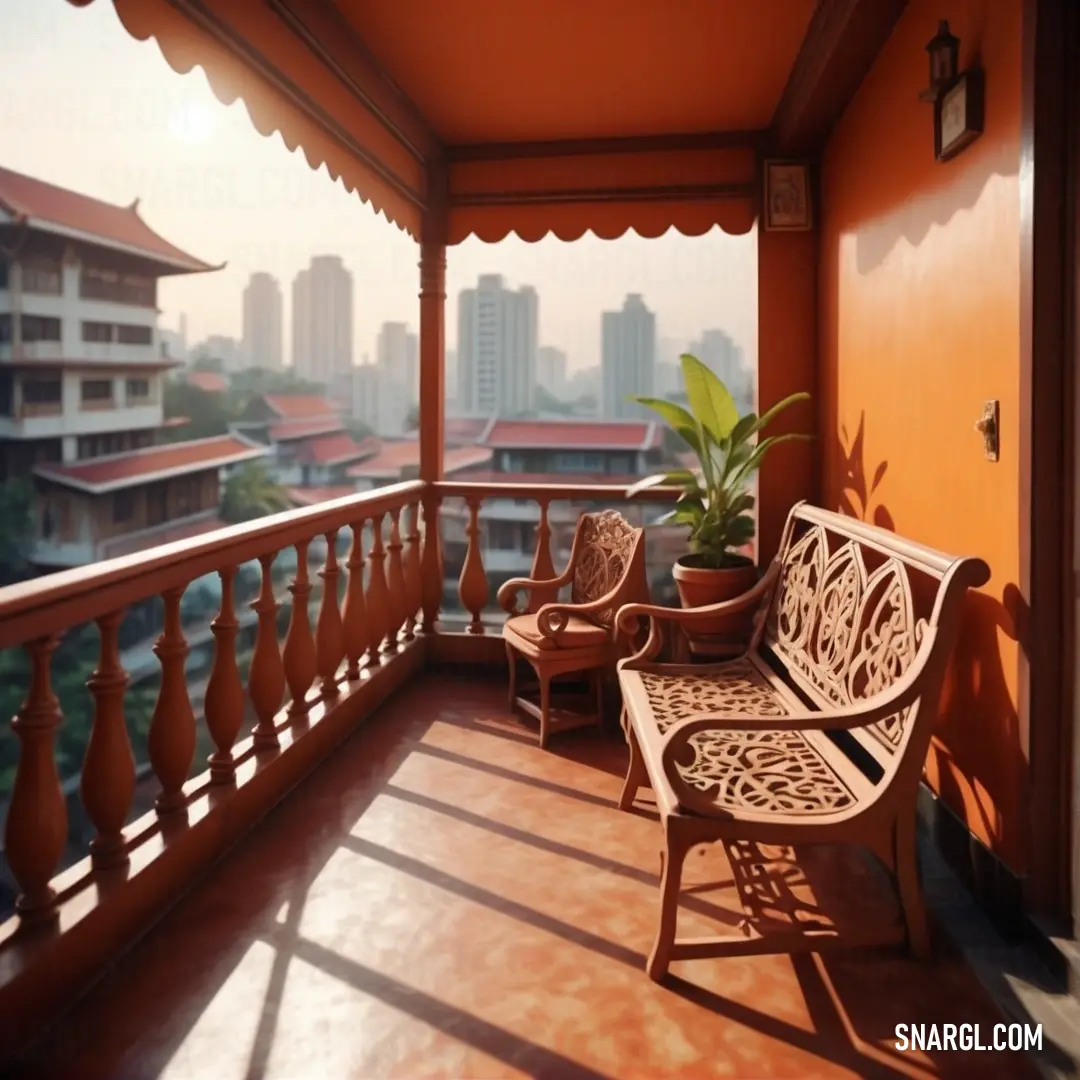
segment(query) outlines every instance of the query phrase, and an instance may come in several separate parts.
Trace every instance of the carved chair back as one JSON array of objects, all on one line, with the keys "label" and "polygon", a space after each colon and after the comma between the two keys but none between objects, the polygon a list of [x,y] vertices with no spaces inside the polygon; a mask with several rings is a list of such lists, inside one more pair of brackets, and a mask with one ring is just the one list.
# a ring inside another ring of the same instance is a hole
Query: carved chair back
[{"label": "carved chair back", "polygon": [[588,616],[590,621],[609,629],[613,626],[615,614],[623,603],[648,599],[644,560],[644,529],[630,525],[617,511],[606,510],[582,515],[577,525],[570,558],[572,570],[571,587],[571,604],[584,604],[598,600],[618,588],[611,606]]},{"label": "carved chair back", "polygon": [[[849,733],[876,762],[887,780],[909,756],[916,784],[928,749],[933,715],[948,658],[936,644],[953,640],[963,594],[968,585],[984,583],[990,571],[978,559],[955,559],[849,517],[800,503],[790,513],[778,558],[780,571],[772,600],[756,632],[762,651],[780,660],[790,684],[814,705],[825,709],[848,706],[890,690],[918,658],[930,660],[922,674],[921,692],[911,705],[872,725]],[[919,657],[923,648],[934,649],[936,656]]]}]

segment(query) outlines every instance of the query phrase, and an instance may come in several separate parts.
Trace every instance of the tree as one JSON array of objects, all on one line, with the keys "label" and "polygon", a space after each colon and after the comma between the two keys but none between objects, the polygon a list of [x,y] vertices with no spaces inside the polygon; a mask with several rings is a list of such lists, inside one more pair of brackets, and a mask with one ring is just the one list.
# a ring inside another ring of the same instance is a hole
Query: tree
[{"label": "tree", "polygon": [[12,584],[26,577],[30,568],[30,559],[34,536],[34,523],[33,510],[34,492],[32,480],[25,475],[7,481],[0,486],[0,585]]},{"label": "tree", "polygon": [[211,372],[220,374],[224,374],[224,361],[220,358],[207,355],[200,355],[190,365],[193,371]]},{"label": "tree", "polygon": [[248,521],[290,509],[292,505],[286,490],[272,478],[260,462],[253,461],[246,463],[230,476],[226,483],[221,499],[220,514],[223,520],[232,524]]},{"label": "tree", "polygon": [[171,436],[174,441],[202,438],[226,434],[230,423],[235,417],[224,395],[217,393],[209,393],[189,383],[168,381],[164,386],[164,415],[166,419],[185,417],[189,422],[180,427],[166,429],[166,435]]}]

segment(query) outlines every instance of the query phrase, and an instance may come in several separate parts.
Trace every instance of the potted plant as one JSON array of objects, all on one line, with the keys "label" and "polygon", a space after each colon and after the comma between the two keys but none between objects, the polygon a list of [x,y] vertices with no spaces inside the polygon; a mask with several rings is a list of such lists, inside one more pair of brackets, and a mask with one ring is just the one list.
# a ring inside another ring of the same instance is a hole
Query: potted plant
[{"label": "potted plant", "polygon": [[[810,400],[806,392],[790,395],[759,416],[751,412],[741,417],[736,403],[722,380],[697,358],[686,353],[681,357],[688,407],[652,397],[635,396],[631,399],[656,411],[697,456],[698,468],[674,470],[646,478],[633,486],[628,495],[660,485],[681,487],[684,493],[663,521],[689,526],[690,552],[678,559],[672,570],[683,607],[698,607],[732,599],[751,589],[757,580],[757,566],[743,551],[755,536],[754,503],[749,484],[769,449],[781,442],[812,437],[798,432],[765,437],[765,429],[779,413],[796,402]],[[693,637],[705,636],[735,645],[743,641],[753,612],[718,617],[696,627]]]}]

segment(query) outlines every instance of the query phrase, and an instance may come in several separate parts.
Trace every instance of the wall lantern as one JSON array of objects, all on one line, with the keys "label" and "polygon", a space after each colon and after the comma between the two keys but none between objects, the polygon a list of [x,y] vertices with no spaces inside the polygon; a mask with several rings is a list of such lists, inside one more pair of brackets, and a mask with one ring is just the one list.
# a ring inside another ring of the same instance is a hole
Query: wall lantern
[{"label": "wall lantern", "polygon": [[934,152],[936,161],[946,161],[958,154],[983,132],[984,112],[983,71],[975,65],[964,71],[959,70],[959,39],[951,33],[946,19],[938,23],[938,32],[926,45],[930,66],[930,84],[920,95],[920,100],[932,103],[934,111]]},{"label": "wall lantern", "polygon": [[958,75],[959,39],[950,32],[948,22],[940,19],[937,33],[926,45],[930,67],[930,80],[928,88],[919,95],[922,101],[936,101],[947,88],[954,82]]}]

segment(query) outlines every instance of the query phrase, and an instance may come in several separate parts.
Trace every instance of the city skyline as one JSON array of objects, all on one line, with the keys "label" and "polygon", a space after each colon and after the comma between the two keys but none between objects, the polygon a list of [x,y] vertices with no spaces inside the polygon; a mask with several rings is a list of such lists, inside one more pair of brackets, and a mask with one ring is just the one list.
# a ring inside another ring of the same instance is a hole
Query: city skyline
[{"label": "city skyline", "polygon": [[[145,220],[164,234],[184,235],[194,253],[211,262],[228,261],[225,269],[202,279],[162,283],[162,326],[174,329],[186,311],[190,343],[215,335],[242,339],[241,294],[250,274],[262,271],[276,277],[284,290],[314,255],[335,251],[354,275],[354,363],[370,350],[382,321],[418,322],[418,245],[322,172],[312,172],[301,154],[291,154],[276,135],[267,139],[254,130],[243,105],[221,106],[198,69],[183,77],[170,70],[153,44],[132,41],[120,25],[111,5],[96,4],[84,9],[11,0],[14,24],[34,31],[0,40],[0,59],[14,89],[0,115],[0,135],[7,167],[125,206],[138,196]],[[748,357],[756,357],[756,248],[753,234],[732,237],[715,230],[701,238],[686,238],[674,233],[648,241],[631,232],[618,241],[602,241],[589,234],[569,245],[550,237],[531,245],[512,236],[496,246],[471,239],[448,251],[447,297],[496,268],[511,280],[530,283],[545,297],[539,339],[568,353],[568,374],[601,363],[596,312],[617,308],[627,293],[643,292],[658,315],[658,333],[690,341],[706,326],[725,326]],[[448,345],[457,339],[457,310],[448,300],[445,325]],[[282,335],[291,342],[291,311],[286,311]]]}]

